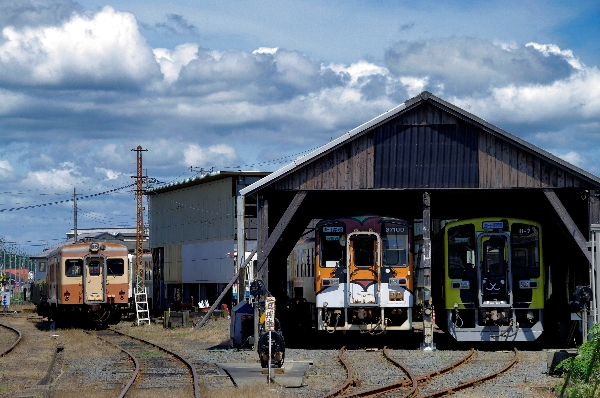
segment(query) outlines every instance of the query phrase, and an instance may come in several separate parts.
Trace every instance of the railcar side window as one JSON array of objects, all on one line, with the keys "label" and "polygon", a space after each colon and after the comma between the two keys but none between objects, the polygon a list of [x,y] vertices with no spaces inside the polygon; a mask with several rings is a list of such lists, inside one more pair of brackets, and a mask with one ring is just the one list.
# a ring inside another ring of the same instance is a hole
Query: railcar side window
[{"label": "railcar side window", "polygon": [[320,236],[320,258],[321,266],[335,268],[345,265],[346,241],[345,228],[343,224],[332,224],[321,227]]},{"label": "railcar side window", "polygon": [[74,277],[81,276],[82,268],[83,263],[82,260],[66,260],[65,263],[65,275],[68,277]]},{"label": "railcar side window", "polygon": [[89,275],[92,276],[96,276],[100,275],[100,262],[97,260],[91,260],[88,265]]},{"label": "railcar side window", "polygon": [[449,277],[455,279],[462,278],[464,270],[472,269],[475,268],[475,246],[475,227],[472,223],[451,228],[448,231],[448,267]]},{"label": "railcar side window", "polygon": [[406,226],[390,224],[385,222],[382,226],[383,254],[383,266],[400,266],[404,267],[408,266],[408,229]]},{"label": "railcar side window", "polygon": [[511,228],[512,266],[518,269],[528,270],[529,277],[539,277],[540,273],[539,235],[539,231],[537,227],[532,225],[518,223],[514,223]]},{"label": "railcar side window", "polygon": [[110,258],[112,259],[107,259],[107,267],[108,275],[116,276],[120,276],[124,275],[125,269],[125,267],[124,260],[119,258]]}]

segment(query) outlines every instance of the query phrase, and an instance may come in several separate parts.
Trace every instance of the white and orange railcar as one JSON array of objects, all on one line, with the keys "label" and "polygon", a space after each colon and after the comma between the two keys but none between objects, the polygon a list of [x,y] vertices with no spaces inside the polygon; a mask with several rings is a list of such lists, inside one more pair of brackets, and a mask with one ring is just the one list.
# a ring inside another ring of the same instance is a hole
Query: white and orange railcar
[{"label": "white and orange railcar", "polygon": [[117,323],[121,317],[121,312],[129,306],[129,289],[130,273],[128,265],[128,251],[125,245],[115,243],[101,242],[78,242],[58,248],[47,254],[48,271],[46,276],[45,297],[38,305],[38,313],[52,320],[68,321],[77,319],[99,323]]},{"label": "white and orange railcar", "polygon": [[396,330],[412,330],[412,308],[414,304],[412,233],[409,223],[399,219],[375,216],[363,216],[324,220],[317,224],[315,241],[316,251],[314,281],[315,285],[317,320],[318,330],[325,330],[329,332],[353,330],[374,333]]}]

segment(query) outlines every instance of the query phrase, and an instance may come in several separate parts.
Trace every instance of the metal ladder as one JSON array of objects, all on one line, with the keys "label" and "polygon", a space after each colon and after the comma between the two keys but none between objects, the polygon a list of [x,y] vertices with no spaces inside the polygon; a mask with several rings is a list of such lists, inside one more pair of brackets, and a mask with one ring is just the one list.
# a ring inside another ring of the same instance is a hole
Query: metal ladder
[{"label": "metal ladder", "polygon": [[134,296],[135,300],[136,310],[137,325],[139,326],[141,322],[146,322],[150,324],[149,312],[147,300],[147,295],[146,290],[145,288],[140,292],[136,292]]}]

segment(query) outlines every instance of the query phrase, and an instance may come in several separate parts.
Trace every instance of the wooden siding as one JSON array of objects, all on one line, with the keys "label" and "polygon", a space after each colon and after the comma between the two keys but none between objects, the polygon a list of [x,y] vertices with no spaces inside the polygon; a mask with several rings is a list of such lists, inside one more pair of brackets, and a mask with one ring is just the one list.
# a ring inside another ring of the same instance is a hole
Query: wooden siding
[{"label": "wooden siding", "polygon": [[306,164],[272,182],[271,188],[277,190],[345,190],[376,189],[487,188],[491,189],[514,188],[588,188],[590,184],[565,167],[558,164],[495,133],[489,132],[459,115],[454,114],[426,101],[410,109],[392,119],[313,159]]},{"label": "wooden siding", "polygon": [[428,124],[424,123],[417,125],[385,125],[375,130],[375,188],[476,188],[478,183],[477,152],[477,131],[472,125],[462,122],[454,124]]},{"label": "wooden siding", "polygon": [[339,190],[370,189],[374,187],[374,153],[373,136],[372,132],[361,136],[329,152],[274,183],[272,188],[280,190]]},{"label": "wooden siding", "polygon": [[480,130],[479,137],[479,149],[478,153],[479,171],[479,188],[574,188],[587,187],[587,183],[572,173],[541,158],[537,155],[519,147],[501,138]]}]

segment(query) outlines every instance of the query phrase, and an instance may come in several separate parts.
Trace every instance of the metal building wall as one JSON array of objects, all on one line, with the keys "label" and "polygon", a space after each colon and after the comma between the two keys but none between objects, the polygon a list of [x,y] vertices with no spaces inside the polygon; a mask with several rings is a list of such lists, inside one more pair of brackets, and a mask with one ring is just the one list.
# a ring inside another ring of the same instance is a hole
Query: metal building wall
[{"label": "metal building wall", "polygon": [[230,239],[234,239],[234,225],[235,221],[234,200],[232,193],[232,178],[226,178],[150,196],[150,216],[152,221],[150,225],[150,247],[153,248]]},{"label": "metal building wall", "polygon": [[235,244],[233,239],[211,242],[182,245],[182,283],[228,283],[234,275],[235,265],[233,254]]},{"label": "metal building wall", "polygon": [[182,283],[182,249],[180,245],[176,245],[174,246],[166,246],[164,250],[164,270],[163,277],[164,283],[168,284],[177,283]]}]

